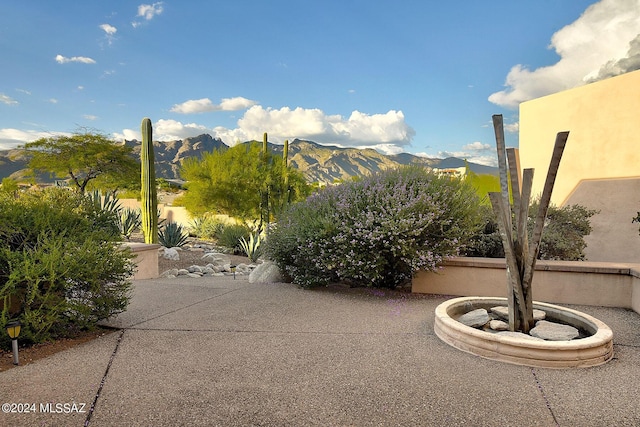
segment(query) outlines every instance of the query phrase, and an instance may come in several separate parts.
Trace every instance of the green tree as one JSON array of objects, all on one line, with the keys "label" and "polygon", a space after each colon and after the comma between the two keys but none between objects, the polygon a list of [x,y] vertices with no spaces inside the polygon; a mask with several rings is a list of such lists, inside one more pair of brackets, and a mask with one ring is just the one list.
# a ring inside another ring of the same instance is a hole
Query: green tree
[{"label": "green tree", "polygon": [[113,190],[129,185],[139,177],[139,163],[131,156],[132,148],[110,141],[106,136],[95,133],[85,132],[67,136],[57,136],[39,139],[24,145],[23,151],[29,158],[28,168],[34,173],[43,172],[48,172],[61,179],[68,179],[75,185],[79,192],[84,193],[90,183],[95,187],[107,190]]},{"label": "green tree", "polygon": [[476,192],[480,198],[482,204],[489,205],[488,193],[493,192],[500,192],[500,181],[498,175],[486,174],[478,174],[470,170],[467,165],[467,169],[464,178],[465,181],[473,186],[476,190]]},{"label": "green tree", "polygon": [[307,196],[310,190],[302,175],[296,170],[287,167],[288,182],[285,189],[283,173],[285,169],[282,159],[269,153],[264,154],[260,144],[253,142],[248,144],[239,144],[226,150],[217,150],[203,154],[201,158],[189,158],[184,161],[181,171],[181,177],[187,181],[185,194],[179,201],[191,212],[199,215],[209,212],[223,213],[244,220],[269,220],[263,217],[265,211],[263,197],[268,195],[270,217],[278,215],[289,200],[293,202]]}]

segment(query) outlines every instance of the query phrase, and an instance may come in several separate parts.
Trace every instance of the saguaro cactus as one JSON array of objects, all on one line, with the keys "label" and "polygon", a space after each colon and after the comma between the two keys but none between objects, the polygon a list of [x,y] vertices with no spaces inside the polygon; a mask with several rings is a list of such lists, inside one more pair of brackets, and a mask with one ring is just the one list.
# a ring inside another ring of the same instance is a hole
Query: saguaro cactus
[{"label": "saguaro cactus", "polygon": [[283,180],[284,201],[285,205],[290,203],[290,192],[288,180],[288,152],[289,144],[288,140],[284,140],[283,157],[283,170],[282,168]]},{"label": "saguaro cactus", "polygon": [[143,118],[141,125],[142,140],[141,157],[141,226],[144,237],[145,243],[158,243],[158,238],[157,198],[155,176],[155,163],[152,139],[152,126],[150,118]]},{"label": "saguaro cactus", "polygon": [[268,163],[268,136],[266,132],[263,134],[262,161],[262,166],[265,179],[264,185],[262,191],[261,197],[260,216],[260,227],[262,227],[264,223],[268,224],[270,215],[269,202],[269,188],[270,184],[269,180]]}]

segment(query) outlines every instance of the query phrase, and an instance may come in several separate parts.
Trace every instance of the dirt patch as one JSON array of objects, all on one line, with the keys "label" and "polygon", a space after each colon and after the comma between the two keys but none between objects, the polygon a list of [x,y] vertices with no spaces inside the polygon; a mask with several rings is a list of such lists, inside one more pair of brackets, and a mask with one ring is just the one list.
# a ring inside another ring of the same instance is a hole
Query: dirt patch
[{"label": "dirt patch", "polygon": [[[52,342],[34,345],[29,347],[23,347],[19,346],[19,360],[20,366],[27,365],[36,361],[47,357],[57,353],[87,342],[97,338],[115,332],[113,329],[98,328],[92,331],[86,331],[79,333],[75,338],[70,338],[60,339]],[[13,353],[10,351],[0,351],[0,372],[5,371],[14,367],[13,360]]]}]

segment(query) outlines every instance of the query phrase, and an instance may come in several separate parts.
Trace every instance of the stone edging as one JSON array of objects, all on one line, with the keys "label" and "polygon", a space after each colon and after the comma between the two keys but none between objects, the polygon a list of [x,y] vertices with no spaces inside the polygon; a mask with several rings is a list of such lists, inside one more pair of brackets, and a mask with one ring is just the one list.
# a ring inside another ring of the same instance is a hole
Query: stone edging
[{"label": "stone edging", "polygon": [[439,305],[435,312],[434,332],[442,341],[460,350],[486,358],[518,365],[549,368],[566,368],[589,367],[604,364],[613,357],[613,333],[606,324],[588,315],[575,310],[544,303],[534,302],[534,308],[544,310],[555,318],[570,319],[594,335],[589,337],[570,341],[533,341],[510,336],[501,336],[463,325],[452,317],[471,308],[484,308],[499,305],[506,305],[506,298],[480,297],[462,297],[449,300]]}]

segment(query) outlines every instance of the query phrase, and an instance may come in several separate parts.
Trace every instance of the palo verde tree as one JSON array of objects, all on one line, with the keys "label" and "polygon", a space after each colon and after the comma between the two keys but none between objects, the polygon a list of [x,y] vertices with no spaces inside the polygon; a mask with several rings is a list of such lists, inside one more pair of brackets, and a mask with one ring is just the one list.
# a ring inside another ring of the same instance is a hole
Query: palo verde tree
[{"label": "palo verde tree", "polygon": [[69,136],[65,135],[43,138],[27,143],[22,147],[25,154],[29,159],[28,168],[34,173],[49,172],[57,178],[70,180],[76,187],[79,192],[84,193],[90,183],[95,183],[97,187],[107,190],[114,190],[129,184],[139,178],[139,165],[133,157],[131,148],[112,141],[102,134],[87,132],[73,134]]},{"label": "palo verde tree", "polygon": [[[187,181],[187,191],[180,201],[191,213],[200,214],[208,212],[223,213],[244,220],[254,220],[269,221],[264,216],[266,211],[271,216],[276,216],[287,199],[294,202],[307,196],[311,189],[300,172],[284,165],[284,159],[264,151],[263,147],[258,141],[246,144],[240,144],[225,150],[216,150],[203,154],[201,158],[196,157],[185,159],[181,171],[181,177]],[[271,208],[264,208],[267,202]],[[284,188],[286,174],[286,188]]]}]

